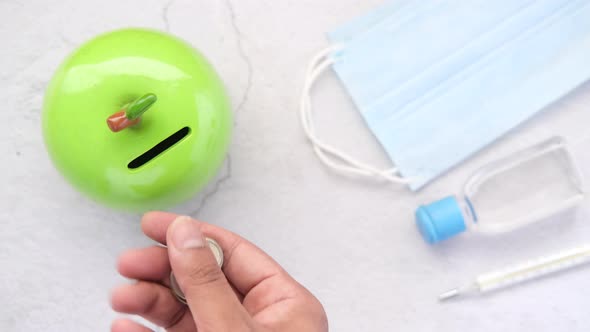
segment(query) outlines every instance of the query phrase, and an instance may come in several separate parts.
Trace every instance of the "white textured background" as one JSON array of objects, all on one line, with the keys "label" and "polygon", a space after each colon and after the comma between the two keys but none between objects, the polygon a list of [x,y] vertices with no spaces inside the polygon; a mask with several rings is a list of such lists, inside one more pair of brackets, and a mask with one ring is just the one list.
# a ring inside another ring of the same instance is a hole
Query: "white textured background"
[{"label": "white textured background", "polygon": [[[109,289],[123,281],[115,272],[115,259],[123,249],[150,244],[140,233],[139,216],[118,213],[93,204],[71,189],[54,170],[45,153],[40,130],[40,113],[44,89],[55,68],[76,46],[99,33],[120,27],[143,26],[167,30],[189,41],[209,57],[225,80],[234,102],[236,123],[231,152],[231,167],[220,170],[219,181],[208,189],[206,203],[199,198],[177,210],[235,231],[265,249],[324,302],[333,331],[589,331],[590,284],[588,268],[486,297],[439,305],[434,298],[439,292],[468,280],[477,273],[583,242],[590,235],[588,202],[576,216],[568,215],[506,236],[493,238],[465,236],[433,248],[424,244],[415,228],[412,214],[418,204],[457,191],[473,169],[501,154],[556,134],[571,136],[587,133],[590,122],[590,85],[552,108],[416,195],[407,190],[353,181],[331,174],[319,164],[302,135],[296,112],[305,64],[313,53],[326,45],[325,32],[379,4],[380,0],[254,0],[98,1],[0,0],[0,331],[107,331],[114,314],[108,305]],[[317,87],[315,101],[318,125],[326,139],[382,166],[388,163],[332,73],[326,75]]]}]

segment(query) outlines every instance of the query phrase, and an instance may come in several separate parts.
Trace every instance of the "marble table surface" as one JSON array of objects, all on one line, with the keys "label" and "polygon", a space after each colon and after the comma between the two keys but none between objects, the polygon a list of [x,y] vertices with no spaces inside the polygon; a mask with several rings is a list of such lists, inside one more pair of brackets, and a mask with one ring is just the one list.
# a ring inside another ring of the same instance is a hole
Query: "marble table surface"
[{"label": "marble table surface", "polygon": [[[151,245],[139,229],[139,216],[113,211],[88,201],[64,182],[48,160],[39,127],[43,93],[51,74],[66,55],[87,39],[109,30],[133,25],[166,30],[190,42],[209,58],[224,78],[234,104],[235,124],[230,156],[214,182],[202,194],[176,210],[237,232],[265,250],[320,299],[327,311],[332,331],[586,331],[590,330],[588,268],[486,296],[441,304],[436,299],[437,294],[487,270],[580,244],[590,236],[590,205],[586,201],[578,211],[502,237],[463,236],[431,248],[419,236],[412,217],[417,205],[461,190],[462,184],[472,171],[496,157],[556,134],[574,136],[587,132],[590,121],[590,86],[584,86],[416,194],[404,188],[351,180],[328,171],[318,162],[304,137],[298,119],[299,98],[306,63],[315,52],[328,45],[325,33],[382,2],[378,0],[271,1],[267,0],[168,0],[94,1],[0,0],[0,171],[0,331],[106,331],[116,314],[109,307],[109,289],[125,281],[115,271],[116,256],[127,248]],[[380,166],[389,164],[333,73],[327,73],[318,83],[314,96],[317,126],[326,140]]]}]

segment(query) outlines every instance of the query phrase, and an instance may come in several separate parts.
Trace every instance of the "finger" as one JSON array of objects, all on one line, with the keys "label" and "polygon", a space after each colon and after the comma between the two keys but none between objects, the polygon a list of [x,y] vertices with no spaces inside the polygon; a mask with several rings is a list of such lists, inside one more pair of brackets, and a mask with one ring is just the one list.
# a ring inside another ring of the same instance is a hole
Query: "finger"
[{"label": "finger", "polygon": [[111,332],[153,332],[152,330],[140,324],[128,319],[117,319],[112,323],[111,328]]},{"label": "finger", "polygon": [[139,249],[135,249],[124,252],[119,258],[117,264],[117,269],[122,276],[132,279],[144,280],[158,282],[162,283],[164,285],[169,286],[169,276],[171,271],[168,256],[167,249],[159,246],[150,247]]},{"label": "finger", "polygon": [[154,240],[166,246],[166,234],[167,230],[170,225],[179,215],[172,213],[167,212],[153,211],[154,212],[149,212],[143,215],[141,222],[142,231],[149,237]]},{"label": "finger", "polygon": [[178,302],[169,289],[161,285],[154,283],[140,281],[135,284],[121,286],[113,291],[111,299],[111,307],[117,312],[128,314],[138,315],[155,324],[166,328],[178,325],[187,311],[185,306]]},{"label": "finger", "polygon": [[[203,232],[206,236],[214,239],[218,242],[222,249],[224,254],[224,261],[223,272],[232,285],[242,294],[247,295],[251,289],[262,281],[279,275],[293,282],[286,272],[269,256],[263,251],[250,242],[227,230],[211,225],[204,223],[200,223]],[[166,243],[166,231],[177,216],[176,214],[163,212],[152,212],[145,215],[142,221],[142,228],[145,234],[157,241],[161,243]]]},{"label": "finger", "polygon": [[178,217],[168,229],[167,236],[168,252],[171,265],[179,285],[186,298],[190,310],[193,314],[197,328],[200,332],[215,331],[239,331],[249,329],[253,324],[252,320],[239,301],[230,285],[226,279],[209,247],[201,230],[201,225],[196,221],[188,217]]},{"label": "finger", "polygon": [[[165,238],[167,229],[172,222],[178,215],[170,213],[160,212],[152,212],[145,215],[142,220],[142,227],[145,234],[159,243],[165,244],[166,242]],[[244,299],[244,295],[238,290],[234,284],[230,282],[231,287],[241,303]],[[169,277],[169,270],[167,275],[161,276],[164,278],[163,284],[169,287],[170,286]],[[166,260],[167,268],[169,269],[169,261],[167,251],[166,253]]]}]

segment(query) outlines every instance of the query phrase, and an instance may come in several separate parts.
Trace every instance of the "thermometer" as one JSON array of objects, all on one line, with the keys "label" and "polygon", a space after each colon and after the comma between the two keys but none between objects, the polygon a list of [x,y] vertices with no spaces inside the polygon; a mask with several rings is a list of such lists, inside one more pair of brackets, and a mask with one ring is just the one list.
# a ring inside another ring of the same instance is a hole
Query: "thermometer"
[{"label": "thermometer", "polygon": [[590,262],[590,245],[585,245],[552,255],[541,257],[522,264],[483,274],[477,277],[473,283],[447,291],[439,295],[439,300],[443,301],[460,295],[471,294],[479,294],[519,284],[524,282],[581,265]]}]

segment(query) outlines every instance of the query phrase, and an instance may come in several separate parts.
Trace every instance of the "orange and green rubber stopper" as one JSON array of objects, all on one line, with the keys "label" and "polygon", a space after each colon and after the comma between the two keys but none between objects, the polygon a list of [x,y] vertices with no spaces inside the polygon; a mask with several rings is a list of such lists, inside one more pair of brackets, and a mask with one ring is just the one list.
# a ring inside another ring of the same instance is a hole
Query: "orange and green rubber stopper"
[{"label": "orange and green rubber stopper", "polygon": [[156,94],[148,93],[126,105],[119,111],[111,115],[107,120],[107,124],[111,131],[118,132],[130,127],[137,125],[141,121],[141,117],[157,100]]}]

